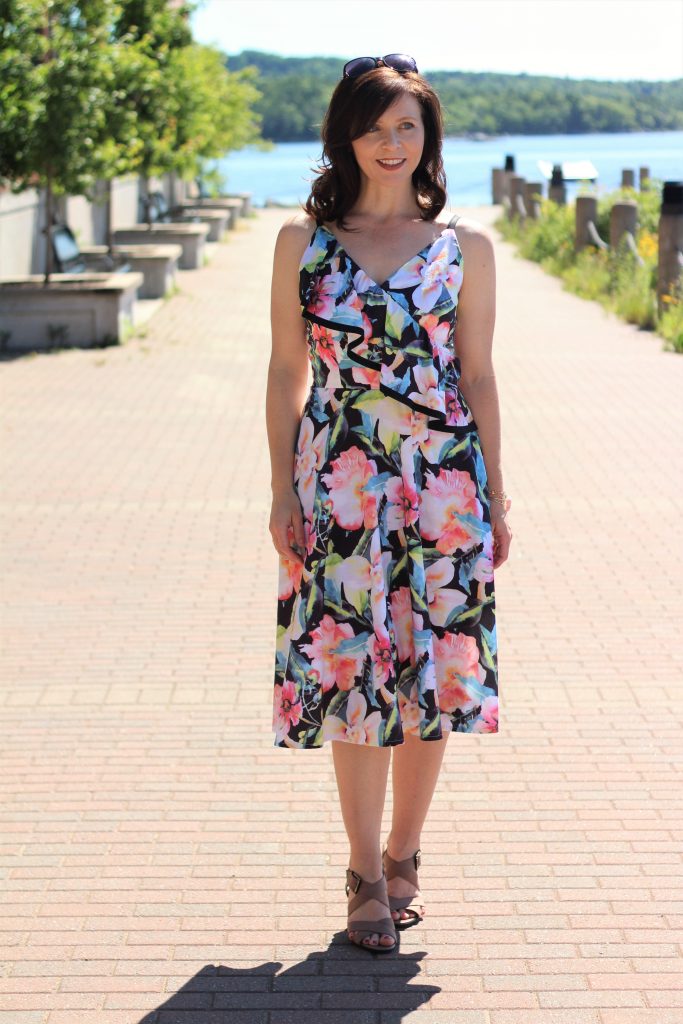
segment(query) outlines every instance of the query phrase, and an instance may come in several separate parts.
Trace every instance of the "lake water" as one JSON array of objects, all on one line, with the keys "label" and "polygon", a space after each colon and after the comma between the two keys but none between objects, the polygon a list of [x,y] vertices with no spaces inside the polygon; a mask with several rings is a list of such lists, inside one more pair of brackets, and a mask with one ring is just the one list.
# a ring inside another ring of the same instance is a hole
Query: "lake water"
[{"label": "lake water", "polygon": [[[506,154],[514,155],[516,172],[530,181],[544,181],[543,195],[547,195],[547,184],[537,165],[538,160],[556,162],[588,159],[599,173],[596,185],[598,194],[611,191],[620,185],[622,168],[633,168],[638,186],[638,170],[641,165],[649,167],[651,177],[666,180],[683,180],[683,131],[601,134],[524,136],[506,135],[483,141],[455,138],[444,140],[443,152],[449,195],[449,207],[488,205],[491,201],[491,169],[504,166]],[[267,199],[294,206],[307,198],[309,191],[307,180],[316,177],[316,165],[321,157],[321,144],[314,142],[279,143],[270,153],[260,152],[251,147],[231,154],[217,165],[227,177],[227,191],[252,191],[254,206],[263,206]],[[567,183],[567,198],[572,200],[580,185],[576,183]]]}]

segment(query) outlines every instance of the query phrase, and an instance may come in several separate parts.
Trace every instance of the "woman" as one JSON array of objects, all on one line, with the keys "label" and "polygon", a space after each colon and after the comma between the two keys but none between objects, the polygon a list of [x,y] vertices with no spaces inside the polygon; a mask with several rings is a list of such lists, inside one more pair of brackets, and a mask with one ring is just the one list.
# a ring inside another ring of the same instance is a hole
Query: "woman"
[{"label": "woman", "polygon": [[[442,115],[438,98],[408,55],[392,54],[382,58],[356,58],[346,64],[322,124],[324,165],[303,210],[281,226],[275,246],[272,286],[272,349],[267,388],[267,421],[272,469],[271,537],[280,556],[278,627],[273,717],[276,747],[317,748],[331,740],[342,813],[351,848],[346,880],[349,940],[378,952],[395,948],[397,930],[423,920],[418,880],[420,838],[450,732],[498,732],[494,570],[506,560],[511,538],[501,471],[499,408],[491,354],[495,312],[495,270],[491,236],[476,220],[460,219],[457,236],[450,222],[437,219],[447,201],[441,153]],[[380,831],[392,745],[393,820],[386,850],[380,855]],[[314,383],[308,392],[309,361]]]}]

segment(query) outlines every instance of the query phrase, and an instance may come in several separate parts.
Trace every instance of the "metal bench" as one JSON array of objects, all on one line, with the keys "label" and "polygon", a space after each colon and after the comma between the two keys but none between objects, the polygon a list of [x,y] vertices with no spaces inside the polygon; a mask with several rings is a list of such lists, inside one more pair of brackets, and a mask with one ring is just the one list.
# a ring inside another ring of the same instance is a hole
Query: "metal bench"
[{"label": "metal bench", "polygon": [[99,253],[95,255],[81,252],[72,230],[65,224],[58,223],[51,225],[50,236],[57,273],[82,274],[93,272],[110,272],[125,273],[132,272],[132,268],[126,257]]}]

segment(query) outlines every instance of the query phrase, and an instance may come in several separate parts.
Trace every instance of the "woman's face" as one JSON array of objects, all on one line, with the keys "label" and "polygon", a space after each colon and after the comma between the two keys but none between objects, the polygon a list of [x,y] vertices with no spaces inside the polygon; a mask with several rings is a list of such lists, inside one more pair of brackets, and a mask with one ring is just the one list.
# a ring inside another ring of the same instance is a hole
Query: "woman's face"
[{"label": "woman's face", "polygon": [[[372,182],[382,185],[405,185],[419,165],[424,145],[424,128],[420,103],[412,94],[406,92],[389,107],[374,124],[370,124],[366,132],[351,143],[356,159],[361,170]],[[392,167],[381,164],[383,159],[390,160],[400,159],[404,162]]]}]

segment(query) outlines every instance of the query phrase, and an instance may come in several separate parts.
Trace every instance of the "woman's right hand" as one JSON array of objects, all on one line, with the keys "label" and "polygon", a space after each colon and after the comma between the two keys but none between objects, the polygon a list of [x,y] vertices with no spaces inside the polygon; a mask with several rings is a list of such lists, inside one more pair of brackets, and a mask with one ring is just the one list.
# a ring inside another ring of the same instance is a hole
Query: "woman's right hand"
[{"label": "woman's right hand", "polygon": [[285,558],[303,564],[303,557],[305,550],[305,538],[302,508],[298,497],[294,489],[290,488],[282,492],[274,492],[272,502],[269,528],[274,546],[280,555]]}]

